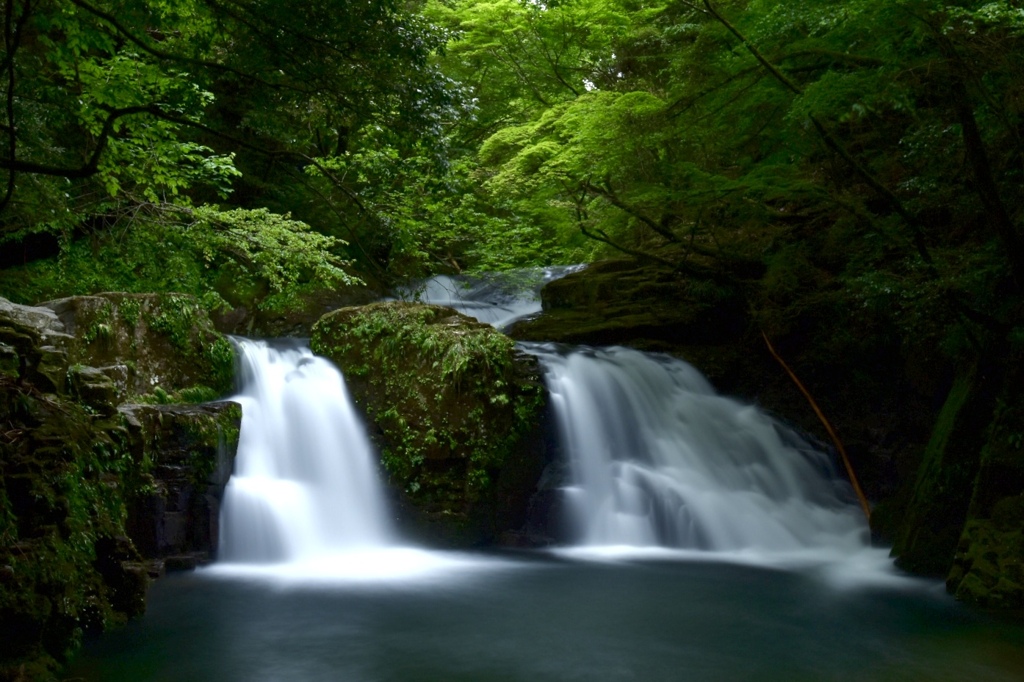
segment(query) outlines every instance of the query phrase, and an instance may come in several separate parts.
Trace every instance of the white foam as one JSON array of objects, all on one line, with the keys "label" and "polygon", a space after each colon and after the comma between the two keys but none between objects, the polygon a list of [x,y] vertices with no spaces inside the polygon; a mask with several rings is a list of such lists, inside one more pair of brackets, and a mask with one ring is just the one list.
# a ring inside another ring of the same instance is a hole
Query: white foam
[{"label": "white foam", "polygon": [[524,563],[504,558],[466,552],[425,550],[420,547],[389,547],[321,553],[292,561],[273,563],[218,563],[202,569],[203,573],[210,576],[261,581],[284,587],[381,586],[464,585],[475,578],[502,571],[525,567]]}]

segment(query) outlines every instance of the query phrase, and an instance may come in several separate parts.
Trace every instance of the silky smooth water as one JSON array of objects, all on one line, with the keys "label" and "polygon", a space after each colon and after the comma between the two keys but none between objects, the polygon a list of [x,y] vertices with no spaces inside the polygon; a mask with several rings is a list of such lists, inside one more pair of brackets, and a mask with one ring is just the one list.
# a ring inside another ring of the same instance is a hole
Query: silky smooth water
[{"label": "silky smooth water", "polygon": [[792,570],[676,559],[581,561],[543,554],[499,555],[449,555],[449,567],[425,577],[384,580],[338,579],[334,583],[230,578],[206,571],[171,576],[154,584],[146,617],[88,644],[67,672],[68,679],[95,681],[239,682],[596,681],[765,680],[828,681],[1004,681],[1024,679],[1024,630],[969,611],[947,597],[940,584],[899,578],[883,586],[833,580],[826,565]]},{"label": "silky smooth water", "polygon": [[382,547],[393,542],[376,467],[376,458],[359,417],[352,404],[340,372],[334,365],[299,344],[276,346],[265,341],[235,339],[240,359],[240,393],[232,398],[241,404],[243,415],[234,472],[226,488],[222,510],[220,560],[228,562],[292,562],[355,549]]},{"label": "silky smooth water", "polygon": [[867,547],[869,530],[848,483],[837,475],[830,458],[758,408],[718,395],[694,367],[676,358],[623,348],[564,348],[549,344],[521,344],[541,360],[564,451],[570,463],[572,475],[566,494],[580,544],[588,545],[668,546],[718,552],[752,551],[766,554],[811,551],[854,554]]}]

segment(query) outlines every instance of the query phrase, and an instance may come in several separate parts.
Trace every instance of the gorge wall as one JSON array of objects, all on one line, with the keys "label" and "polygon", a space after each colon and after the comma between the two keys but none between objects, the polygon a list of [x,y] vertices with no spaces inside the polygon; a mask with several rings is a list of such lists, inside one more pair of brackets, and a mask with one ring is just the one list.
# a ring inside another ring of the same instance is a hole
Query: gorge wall
[{"label": "gorge wall", "polygon": [[143,612],[149,578],[168,568],[193,566],[212,557],[217,541],[218,501],[230,471],[241,415],[235,403],[165,404],[178,399],[215,397],[230,388],[233,362],[229,341],[215,332],[196,300],[183,296],[108,294],[65,299],[33,308],[0,300],[0,599],[0,680],[49,680],[60,661],[77,646],[85,632],[100,630]]}]

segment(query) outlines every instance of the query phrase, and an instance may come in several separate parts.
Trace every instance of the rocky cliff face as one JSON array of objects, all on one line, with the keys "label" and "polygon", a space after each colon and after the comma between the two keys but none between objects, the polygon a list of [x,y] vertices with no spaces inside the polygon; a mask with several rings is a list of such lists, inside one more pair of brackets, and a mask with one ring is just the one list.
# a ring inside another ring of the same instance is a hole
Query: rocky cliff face
[{"label": "rocky cliff face", "polygon": [[77,296],[43,303],[41,307],[53,310],[67,336],[65,346],[69,364],[96,368],[113,382],[119,400],[161,391],[168,393],[186,391],[186,396],[213,397],[226,394],[233,386],[233,351],[229,341],[216,331],[204,310],[193,297],[177,294],[149,294],[103,293],[95,296]]},{"label": "rocky cliff face", "polygon": [[237,405],[126,405],[129,396],[157,401],[176,393],[210,394],[230,376],[230,347],[224,374],[224,339],[213,333],[190,299],[112,294],[55,301],[50,307],[18,306],[0,298],[0,588],[0,679],[48,679],[58,661],[77,645],[84,631],[101,629],[143,612],[148,575],[161,572],[165,559],[185,566],[210,555],[216,542],[216,502],[232,459],[241,415]]},{"label": "rocky cliff face", "polygon": [[380,450],[384,468],[397,499],[399,520],[407,532],[457,547],[497,542],[503,534],[523,526],[528,502],[547,459],[543,438],[544,394],[536,360],[516,350],[511,340],[493,328],[444,307],[396,302],[341,309],[323,317],[313,329],[311,348],[340,366],[356,402],[367,414],[370,434]]},{"label": "rocky cliff face", "polygon": [[1002,378],[1000,391],[996,396],[991,421],[987,423],[978,442],[982,445],[976,457],[977,465],[971,482],[970,499],[962,529],[959,533],[952,567],[946,575],[947,587],[958,599],[990,608],[1024,609],[1024,363],[1018,359],[999,369],[997,375]]}]

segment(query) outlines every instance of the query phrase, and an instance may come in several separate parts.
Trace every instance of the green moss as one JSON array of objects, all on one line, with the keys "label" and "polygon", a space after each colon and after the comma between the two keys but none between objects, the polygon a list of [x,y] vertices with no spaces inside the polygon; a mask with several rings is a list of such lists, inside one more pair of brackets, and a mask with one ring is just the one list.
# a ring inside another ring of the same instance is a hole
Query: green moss
[{"label": "green moss", "polygon": [[337,362],[381,433],[381,460],[391,481],[419,506],[435,514],[466,517],[475,505],[491,496],[500,473],[516,456],[523,436],[537,425],[544,400],[539,381],[525,381],[512,340],[489,327],[442,307],[389,302],[344,310],[326,316],[313,328],[312,350]]},{"label": "green moss", "polygon": [[946,577],[952,568],[969,510],[981,463],[979,442],[984,436],[995,405],[993,386],[996,375],[989,371],[979,371],[974,364],[960,368],[937,417],[917,471],[912,493],[904,510],[890,510],[901,520],[892,551],[900,567],[913,572]]},{"label": "green moss", "polygon": [[147,314],[146,321],[150,328],[167,336],[176,347],[185,352],[189,352],[195,321],[201,310],[195,298],[171,294],[160,296],[160,304],[158,309]]},{"label": "green moss", "polygon": [[927,483],[927,478],[934,475],[939,466],[956,423],[956,418],[967,399],[970,393],[974,378],[974,368],[957,376],[938,416],[930,438],[925,450],[924,460],[920,470],[919,485]]},{"label": "green moss", "polygon": [[173,392],[169,392],[159,386],[155,386],[150,393],[131,396],[130,402],[140,404],[159,405],[182,404],[200,404],[214,401],[222,397],[223,393],[207,386],[201,385],[195,385]]},{"label": "green moss", "polygon": [[209,323],[205,311],[197,300],[189,296],[179,296],[171,294],[160,297],[160,306],[147,320],[150,328],[166,336],[174,347],[180,351],[185,362],[199,363],[205,376],[209,376],[209,385],[217,396],[226,394],[232,388],[234,368],[234,350],[229,341],[222,335],[211,333],[212,338],[208,340],[197,334],[201,319],[207,327]]},{"label": "green moss", "polygon": [[[194,402],[224,395],[233,388],[234,351],[230,341],[216,331],[200,302],[192,296],[176,294],[143,294],[107,293],[97,296],[72,299],[62,304],[74,318],[77,337],[71,348],[73,361],[100,367],[119,363],[129,367],[129,392],[148,393],[155,379],[176,400]],[[200,398],[199,389],[206,386],[216,395]],[[184,389],[192,390],[192,395],[179,397],[175,394]]]},{"label": "green moss", "polygon": [[42,396],[18,385],[0,385],[0,392],[20,397],[0,406],[0,417],[18,429],[21,436],[6,447],[0,481],[0,566],[5,571],[4,589],[0,591],[0,668],[25,662],[43,669],[66,656],[80,642],[83,632],[123,622],[128,614],[114,607],[118,566],[104,574],[98,567],[104,559],[96,548],[125,533],[125,495],[141,474],[129,451],[127,435],[118,419],[100,421],[82,406],[56,396]]},{"label": "green moss", "polygon": [[185,440],[191,444],[187,458],[190,481],[199,488],[205,486],[217,468],[221,451],[226,445],[234,450],[240,434],[238,426],[241,420],[241,407],[235,403],[230,403],[223,410],[216,414],[195,414],[185,421],[182,428]]},{"label": "green moss", "polygon": [[205,348],[205,355],[211,367],[211,383],[210,390],[222,396],[231,390],[234,380],[234,373],[235,355],[234,348],[225,336],[220,335]]}]

